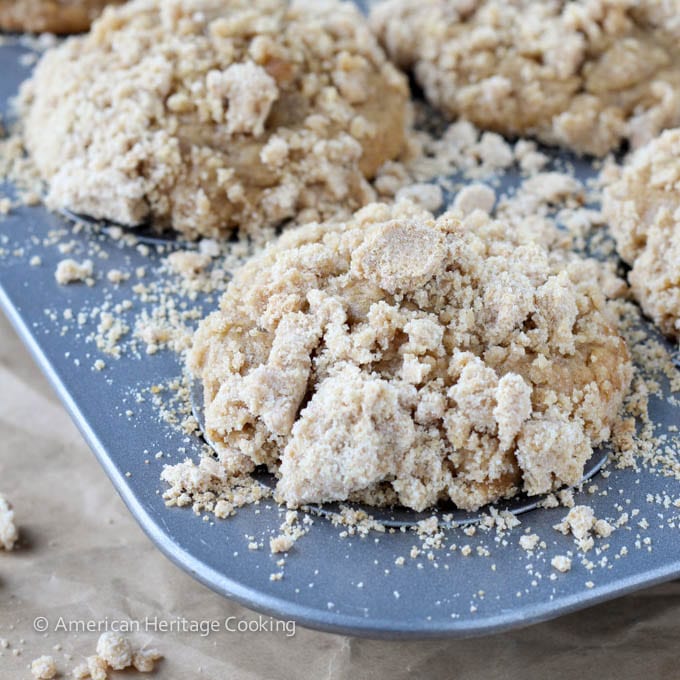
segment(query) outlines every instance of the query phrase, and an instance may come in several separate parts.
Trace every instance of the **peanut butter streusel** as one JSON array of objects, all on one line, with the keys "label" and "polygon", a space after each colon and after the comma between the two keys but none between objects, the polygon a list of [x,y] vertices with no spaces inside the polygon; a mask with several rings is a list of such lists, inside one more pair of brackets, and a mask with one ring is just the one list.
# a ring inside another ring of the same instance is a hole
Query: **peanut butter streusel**
[{"label": "peanut butter streusel", "polygon": [[619,254],[632,267],[629,276],[632,292],[647,315],[651,317],[665,334],[680,340],[680,128],[664,132],[661,136],[635,152],[622,169],[611,179],[603,194],[603,211],[616,241]]},{"label": "peanut butter streusel", "polygon": [[235,228],[253,236],[290,218],[310,220],[340,212],[348,213],[370,201],[374,195],[368,181],[383,163],[401,153],[409,107],[407,81],[386,59],[361,14],[352,5],[331,0],[135,0],[123,6],[106,10],[87,36],[72,39],[45,54],[22,93],[26,145],[49,188],[47,204],[132,226],[149,219],[159,227],[172,227],[187,236],[227,237]]},{"label": "peanut butter streusel", "polygon": [[582,153],[604,155],[627,139],[635,148],[656,136],[662,129],[680,124],[680,6],[676,0],[513,0],[422,0],[389,0],[376,6],[371,21],[391,57],[403,67],[412,70],[431,102],[452,117],[461,116],[484,128],[507,134],[534,135],[548,143],[561,145]]},{"label": "peanut butter streusel", "polygon": [[278,475],[277,497],[289,505],[348,499],[374,504],[397,503],[420,510],[448,498],[461,508],[474,509],[522,489],[537,495],[564,484],[577,484],[594,446],[609,438],[610,429],[631,379],[631,366],[625,344],[610,320],[590,264],[566,253],[551,253],[535,242],[517,242],[517,232],[481,211],[447,213],[438,219],[409,201],[391,206],[371,203],[346,223],[311,224],[286,234],[235,274],[217,311],[200,324],[188,363],[203,385],[207,430],[229,475],[244,475],[263,463]]}]

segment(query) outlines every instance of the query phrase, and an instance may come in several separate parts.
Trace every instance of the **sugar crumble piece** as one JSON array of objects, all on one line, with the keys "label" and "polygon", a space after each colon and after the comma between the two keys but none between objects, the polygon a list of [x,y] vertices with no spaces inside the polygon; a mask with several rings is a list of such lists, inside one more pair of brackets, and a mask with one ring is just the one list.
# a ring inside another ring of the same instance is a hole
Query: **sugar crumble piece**
[{"label": "sugar crumble piece", "polygon": [[106,277],[109,282],[115,284],[113,285],[118,285],[126,281],[130,278],[130,274],[126,272],[122,271],[118,269],[112,269],[107,272]]},{"label": "sugar crumble piece", "polygon": [[278,553],[287,552],[293,547],[295,541],[291,536],[283,534],[270,539],[270,551],[274,554]]},{"label": "sugar crumble piece", "polygon": [[54,658],[48,655],[44,655],[32,661],[31,666],[31,672],[36,680],[51,680],[57,676],[57,667]]},{"label": "sugar crumble piece", "polygon": [[572,561],[569,557],[562,555],[558,555],[552,558],[551,563],[552,567],[558,571],[564,573],[570,571],[572,565]]},{"label": "sugar crumble piece", "polygon": [[588,506],[578,505],[573,507],[562,521],[554,527],[566,535],[570,533],[578,540],[586,538],[590,533],[594,526],[595,522],[594,510]]},{"label": "sugar crumble piece", "polygon": [[107,680],[109,676],[109,670],[124,670],[132,668],[142,673],[153,673],[157,661],[164,657],[158,650],[151,648],[134,649],[127,637],[112,631],[107,631],[101,635],[97,643],[96,654],[88,657],[72,671],[72,677],[77,680]]},{"label": "sugar crumble piece", "polygon": [[149,649],[141,649],[134,652],[132,659],[132,666],[138,671],[142,673],[150,673],[154,671],[156,663],[164,657],[157,649],[151,648]]},{"label": "sugar crumble piece", "polygon": [[113,670],[121,670],[131,666],[133,650],[130,642],[127,638],[117,633],[111,631],[107,631],[100,636],[96,648],[97,656],[104,660]]},{"label": "sugar crumble piece", "polygon": [[559,531],[565,535],[571,534],[574,538],[576,544],[581,551],[585,553],[593,548],[595,544],[594,537],[605,538],[609,537],[615,529],[615,526],[603,519],[597,519],[592,508],[584,505],[574,505],[560,523],[557,524],[552,527]]},{"label": "sugar crumble piece", "polygon": [[481,210],[489,215],[492,212],[496,201],[496,195],[493,189],[488,185],[481,183],[473,183],[466,186],[457,193],[453,205],[454,209],[460,210],[465,216],[476,210]]},{"label": "sugar crumble piece", "polygon": [[180,250],[174,252],[167,256],[166,261],[171,270],[175,273],[187,279],[192,279],[197,277],[208,267],[212,259],[210,255],[199,252],[187,251]]},{"label": "sugar crumble piece", "polygon": [[221,250],[220,244],[217,240],[209,238],[202,238],[198,243],[198,250],[200,254],[205,255],[211,258],[216,258],[220,256]]},{"label": "sugar crumble piece", "polygon": [[0,547],[6,551],[12,551],[19,537],[18,530],[14,522],[14,512],[10,503],[1,493],[0,495]]},{"label": "sugar crumble piece", "polygon": [[66,285],[79,282],[87,282],[91,279],[94,270],[92,261],[88,259],[80,263],[71,258],[67,258],[59,262],[55,271],[55,279],[59,285]]},{"label": "sugar crumble piece", "polygon": [[87,660],[85,660],[76,666],[71,672],[71,677],[75,680],[86,680],[91,677],[90,671]]},{"label": "sugar crumble piece", "polygon": [[425,209],[434,213],[440,209],[444,201],[441,187],[435,184],[429,183],[420,183],[416,182],[408,185],[402,188],[396,193],[395,200],[409,200],[421,206]]},{"label": "sugar crumble piece", "polygon": [[535,534],[525,534],[520,537],[519,542],[521,548],[526,551],[533,551],[539,543],[539,536]]},{"label": "sugar crumble piece", "polygon": [[93,655],[86,658],[86,660],[88,673],[91,680],[108,680],[108,665],[105,660],[97,655]]},{"label": "sugar crumble piece", "polygon": [[614,528],[608,521],[601,519],[595,520],[594,530],[597,535],[602,538],[610,537],[614,530]]}]

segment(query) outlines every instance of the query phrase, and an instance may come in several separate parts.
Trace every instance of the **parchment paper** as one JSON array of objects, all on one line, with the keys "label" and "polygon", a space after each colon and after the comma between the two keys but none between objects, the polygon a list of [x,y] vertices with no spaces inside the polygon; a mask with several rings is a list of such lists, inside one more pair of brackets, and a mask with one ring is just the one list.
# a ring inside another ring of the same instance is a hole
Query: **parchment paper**
[{"label": "parchment paper", "polygon": [[[165,679],[207,678],[240,680],[326,678],[333,680],[431,678],[497,679],[636,678],[680,678],[680,582],[668,583],[564,618],[494,637],[462,641],[384,642],[354,639],[314,632],[297,627],[293,636],[284,631],[228,632],[221,626],[230,616],[230,627],[257,623],[259,616],[214,594],[167,561],[138,528],[55,396],[4,317],[0,316],[0,490],[13,502],[22,539],[15,553],[0,553],[0,637],[9,640],[10,648],[0,650],[0,679],[30,678],[29,662],[41,654],[53,654],[63,678],[87,655],[94,653],[98,632],[65,632],[64,625],[104,625],[107,621],[137,621],[142,630],[129,636],[139,645],[150,643],[165,655],[154,676],[131,673],[112,674],[112,678],[158,677]],[[168,625],[184,626],[201,621],[217,621],[221,631],[206,635],[196,632],[149,632],[148,627]],[[35,632],[34,621],[39,616],[49,621],[47,633]]]}]

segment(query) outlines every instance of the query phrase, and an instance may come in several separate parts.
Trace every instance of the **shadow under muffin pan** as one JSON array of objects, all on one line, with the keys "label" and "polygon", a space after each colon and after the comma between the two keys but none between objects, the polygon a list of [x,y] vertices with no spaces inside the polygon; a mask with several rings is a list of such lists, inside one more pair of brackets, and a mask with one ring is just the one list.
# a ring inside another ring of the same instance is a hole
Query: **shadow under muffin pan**
[{"label": "shadow under muffin pan", "polygon": [[[278,534],[286,513],[270,499],[244,507],[225,521],[197,517],[190,509],[167,508],[162,496],[166,487],[159,479],[164,465],[199,459],[205,445],[199,437],[190,437],[159,417],[158,407],[152,403],[153,389],[179,379],[183,369],[179,356],[165,350],[152,355],[125,350],[118,359],[101,354],[90,337],[98,322],[89,317],[82,329],[74,323],[64,333],[64,312],[120,305],[134,296],[135,279],[110,286],[103,274],[109,269],[146,269],[145,284],[174,285],[157,247],[142,255],[138,249],[90,228],[80,228],[39,206],[18,206],[0,221],[0,305],[45,373],[135,519],[161,551],[178,566],[215,591],[257,611],[325,631],[377,638],[467,637],[495,633],[565,614],[680,575],[680,508],[664,502],[680,498],[680,481],[649,466],[621,469],[611,465],[574,494],[575,503],[591,506],[596,517],[616,522],[626,512],[631,518],[582,559],[572,540],[552,528],[566,515],[566,508],[543,508],[519,515],[521,525],[502,536],[473,527],[446,529],[445,546],[428,559],[425,554],[409,557],[420,537],[408,527],[416,520],[411,511],[386,510],[381,519],[396,523],[384,533],[350,534],[323,516],[316,516],[306,535],[286,554],[271,555],[267,541]],[[8,102],[30,72],[20,40],[8,37],[0,47],[0,114],[8,116]],[[659,379],[661,396],[650,395],[650,416],[670,442],[680,421],[680,402],[672,400],[667,379]],[[96,285],[57,286],[53,274],[63,257],[94,259]],[[582,182],[598,174],[589,162],[547,149],[557,164],[571,163]],[[217,296],[199,296],[181,300],[204,316],[216,307]],[[134,309],[121,311],[121,320],[133,329],[136,316],[153,305],[135,298]],[[551,569],[551,557],[572,554],[572,571],[562,575]],[[512,169],[492,182],[499,192],[520,182],[519,174]],[[518,541],[525,534],[537,534],[542,544],[527,553]],[[67,257],[55,246],[54,233],[63,233],[71,246]],[[664,342],[650,323],[642,321],[646,336]],[[15,188],[0,182],[0,194],[12,196]],[[97,358],[106,361],[103,370],[94,370]],[[39,267],[28,264],[39,257]],[[252,541],[261,547],[250,551]]]},{"label": "shadow under muffin pan", "polygon": [[[343,506],[355,511],[362,511],[372,519],[387,527],[399,528],[404,527],[416,527],[419,522],[436,516],[440,527],[452,528],[480,523],[488,514],[488,505],[476,511],[461,510],[451,503],[443,504],[425,511],[417,511],[402,506],[384,507],[371,506],[361,503],[345,501],[340,503],[307,504],[303,509],[317,515],[330,518],[340,513]],[[518,515],[537,509],[548,495],[530,496],[523,493],[519,493],[511,498],[499,500],[492,506],[499,512],[508,512]],[[218,450],[206,430],[202,384],[197,380],[191,380],[191,394],[192,412],[197,421],[204,440],[214,451]],[[578,486],[593,478],[606,463],[609,456],[608,447],[600,445],[586,463],[583,475]],[[259,466],[251,475],[261,485],[271,490],[275,489],[278,479],[263,466]]]}]

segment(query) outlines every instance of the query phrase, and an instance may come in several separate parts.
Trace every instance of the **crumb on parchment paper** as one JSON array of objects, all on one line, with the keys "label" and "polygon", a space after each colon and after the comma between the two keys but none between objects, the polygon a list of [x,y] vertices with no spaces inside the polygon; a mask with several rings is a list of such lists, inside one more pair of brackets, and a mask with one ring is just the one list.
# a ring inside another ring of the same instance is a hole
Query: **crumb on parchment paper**
[{"label": "crumb on parchment paper", "polygon": [[121,634],[109,631],[102,634],[97,643],[96,654],[89,657],[73,670],[72,677],[78,680],[107,680],[109,676],[109,670],[124,670],[132,668],[143,673],[150,673],[154,671],[156,662],[164,657],[157,649],[148,648],[134,649],[128,638]]},{"label": "crumb on parchment paper", "polygon": [[44,655],[32,661],[31,666],[31,672],[36,680],[51,680],[57,676],[57,668],[55,660],[52,656]]},{"label": "crumb on parchment paper", "polygon": [[14,516],[14,512],[10,503],[1,493],[0,496],[0,547],[6,551],[12,551],[19,537],[19,533],[15,524]]}]

